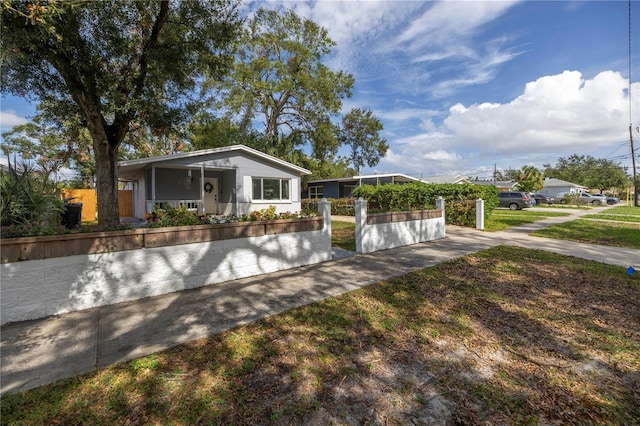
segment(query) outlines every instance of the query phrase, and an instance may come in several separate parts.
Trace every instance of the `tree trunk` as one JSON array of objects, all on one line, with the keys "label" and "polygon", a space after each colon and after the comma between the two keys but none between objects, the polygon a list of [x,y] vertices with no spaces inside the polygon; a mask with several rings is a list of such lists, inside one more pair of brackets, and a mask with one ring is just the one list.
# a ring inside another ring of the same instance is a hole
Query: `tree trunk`
[{"label": "tree trunk", "polygon": [[94,152],[96,163],[96,186],[98,223],[100,227],[110,227],[119,225],[120,221],[118,203],[117,170],[117,148],[113,148],[112,144],[107,140],[106,135],[93,135],[92,133]]},{"label": "tree trunk", "polygon": [[[84,110],[87,117],[87,127],[92,138],[96,168],[96,187],[97,205],[98,225],[103,228],[116,226],[120,224],[118,200],[117,175],[117,151],[119,143],[110,141],[105,125],[106,124],[103,118],[91,104],[87,102],[78,102]],[[84,97],[80,96],[77,98],[84,101]]]}]

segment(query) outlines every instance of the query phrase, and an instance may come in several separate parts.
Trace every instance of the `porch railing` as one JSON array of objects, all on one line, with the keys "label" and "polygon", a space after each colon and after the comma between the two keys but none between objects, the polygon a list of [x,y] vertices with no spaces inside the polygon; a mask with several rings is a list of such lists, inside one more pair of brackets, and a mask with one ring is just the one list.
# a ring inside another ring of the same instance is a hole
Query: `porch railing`
[{"label": "porch railing", "polygon": [[187,210],[199,213],[203,211],[203,200],[155,200],[155,202],[152,200],[146,200],[146,212],[152,212],[156,208],[162,208],[169,207],[176,208],[185,206]]}]

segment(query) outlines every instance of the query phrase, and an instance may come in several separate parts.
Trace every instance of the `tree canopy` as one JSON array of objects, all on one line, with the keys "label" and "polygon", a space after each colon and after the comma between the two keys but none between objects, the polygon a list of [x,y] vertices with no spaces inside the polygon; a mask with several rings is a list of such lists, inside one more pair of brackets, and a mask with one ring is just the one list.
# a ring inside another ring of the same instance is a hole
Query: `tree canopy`
[{"label": "tree canopy", "polygon": [[514,179],[517,183],[516,187],[518,190],[526,192],[534,192],[539,190],[543,188],[544,180],[544,176],[540,170],[533,166],[523,166],[521,170],[516,171]]},{"label": "tree canopy", "polygon": [[352,110],[343,117],[342,126],[340,133],[340,141],[350,148],[351,153],[349,158],[358,175],[363,166],[373,166],[377,165],[381,157],[385,155],[388,149],[388,144],[386,139],[380,137],[379,133],[383,128],[381,122],[372,115],[374,114],[369,110],[357,108]]},{"label": "tree canopy", "polygon": [[281,136],[293,134],[300,143],[313,142],[313,137],[318,135],[318,129],[330,125],[327,119],[338,114],[344,97],[350,96],[354,80],[351,75],[340,71],[335,72],[322,63],[322,58],[329,53],[334,43],[328,36],[326,30],[308,19],[302,19],[290,10],[280,13],[274,10],[260,9],[247,24],[239,41],[237,59],[232,71],[222,86],[224,91],[223,106],[240,118],[243,127],[252,127],[254,119],[260,120],[265,138],[275,144],[282,142]]},{"label": "tree canopy", "polygon": [[628,178],[626,171],[618,163],[605,159],[597,159],[591,156],[583,156],[575,154],[565,158],[561,156],[554,167],[549,164],[545,164],[544,175],[547,177],[560,179],[603,191],[613,188],[623,187]]},{"label": "tree canopy", "polygon": [[[220,94],[213,106],[226,112],[226,117],[199,117],[191,128],[191,137],[198,147],[205,145],[216,146],[224,139],[219,136],[230,136],[230,141],[239,141],[267,153],[312,169],[314,177],[323,176],[330,172],[336,175],[352,173],[354,169],[376,165],[388,148],[386,141],[378,135],[384,128],[368,109],[354,109],[339,120],[343,99],[349,97],[355,81],[351,74],[332,70],[321,61],[335,44],[329,37],[326,30],[310,20],[301,18],[290,10],[280,13],[273,10],[260,9],[247,24],[238,43],[236,62],[232,71],[223,82],[214,82],[214,95]],[[337,155],[341,146],[347,147],[351,154],[345,158]]]},{"label": "tree canopy", "polygon": [[169,128],[177,128],[193,114],[200,100],[198,87],[203,78],[220,79],[232,62],[232,47],[241,23],[237,13],[237,1],[221,0],[213,2],[184,1],[104,2],[61,0],[55,2],[9,1],[3,3],[1,91],[34,100],[45,101],[50,113],[62,116],[77,114],[91,136],[96,165],[98,208],[98,218],[101,226],[119,222],[117,195],[117,152],[134,122],[151,133],[167,134]]}]

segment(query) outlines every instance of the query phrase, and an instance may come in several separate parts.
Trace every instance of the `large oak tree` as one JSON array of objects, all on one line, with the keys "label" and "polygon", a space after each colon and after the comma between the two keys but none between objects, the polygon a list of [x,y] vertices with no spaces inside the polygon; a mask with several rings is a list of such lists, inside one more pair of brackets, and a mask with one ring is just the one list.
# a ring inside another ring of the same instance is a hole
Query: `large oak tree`
[{"label": "large oak tree", "polygon": [[335,43],[329,38],[326,30],[309,19],[303,19],[290,10],[281,13],[273,10],[259,9],[247,24],[239,43],[237,56],[233,71],[222,86],[225,95],[221,100],[222,107],[227,109],[240,123],[240,127],[247,130],[256,126],[256,121],[260,122],[259,130],[264,135],[265,151],[279,156],[288,154],[292,149],[307,144],[315,155],[336,151],[339,144],[336,129],[330,120],[340,114],[343,98],[350,96],[354,81],[353,76],[342,71],[333,71],[322,62],[323,58],[330,53]]},{"label": "large oak tree", "polygon": [[96,168],[99,225],[109,225],[119,222],[117,195],[117,149],[130,131],[132,122],[156,130],[174,128],[192,115],[199,100],[199,83],[206,78],[219,79],[232,63],[232,46],[241,24],[235,0],[131,1],[84,1],[80,0],[36,1],[9,1],[2,2],[2,54],[1,91],[37,101],[44,101],[58,114],[78,113],[91,136]]}]

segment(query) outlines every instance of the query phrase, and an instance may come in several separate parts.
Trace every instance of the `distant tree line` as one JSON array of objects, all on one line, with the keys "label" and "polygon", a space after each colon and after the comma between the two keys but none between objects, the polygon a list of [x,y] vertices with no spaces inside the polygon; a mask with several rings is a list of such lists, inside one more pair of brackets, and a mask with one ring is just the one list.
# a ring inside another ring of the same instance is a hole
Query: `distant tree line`
[{"label": "distant tree line", "polygon": [[533,166],[526,166],[516,170],[506,170],[498,173],[496,178],[500,180],[511,180],[517,182],[517,189],[528,192],[534,192],[543,188],[545,178],[554,178],[570,182],[603,192],[609,190],[623,188],[629,183],[630,179],[624,167],[613,161],[606,159],[597,159],[591,156],[583,156],[575,154],[568,157],[560,157],[555,165],[547,164],[542,165],[545,169],[541,170]]}]

